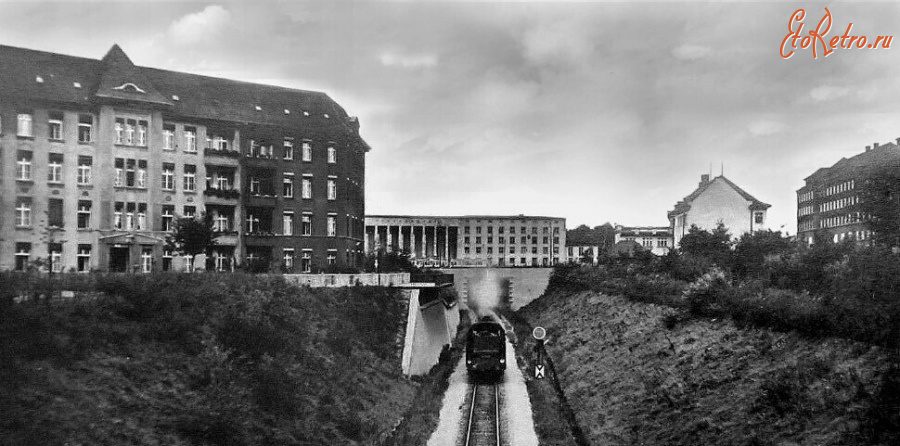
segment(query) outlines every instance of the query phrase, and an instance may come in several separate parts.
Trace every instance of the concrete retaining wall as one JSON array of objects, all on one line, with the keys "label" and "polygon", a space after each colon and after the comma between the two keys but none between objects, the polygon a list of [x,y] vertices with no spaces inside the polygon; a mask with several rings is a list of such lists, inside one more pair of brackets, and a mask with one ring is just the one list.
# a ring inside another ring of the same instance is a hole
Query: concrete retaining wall
[{"label": "concrete retaining wall", "polygon": [[403,373],[408,376],[425,374],[437,363],[443,347],[450,344],[455,334],[460,321],[459,306],[455,305],[448,308],[439,300],[424,308],[419,307],[419,289],[409,289],[403,291],[409,294],[409,303],[404,346],[401,365]]},{"label": "concrete retaining wall", "polygon": [[285,274],[283,276],[287,282],[298,285],[307,285],[313,287],[334,287],[357,286],[391,286],[395,285],[406,284],[410,282],[410,273],[362,273],[360,274]]}]

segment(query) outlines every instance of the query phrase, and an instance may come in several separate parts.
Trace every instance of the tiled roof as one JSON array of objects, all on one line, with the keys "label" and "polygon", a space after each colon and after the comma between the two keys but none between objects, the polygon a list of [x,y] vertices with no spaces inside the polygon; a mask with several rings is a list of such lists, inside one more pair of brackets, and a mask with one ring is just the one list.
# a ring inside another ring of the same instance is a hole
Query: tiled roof
[{"label": "tiled roof", "polygon": [[692,202],[704,192],[705,192],[712,183],[718,180],[722,180],[730,187],[738,193],[741,197],[750,202],[749,210],[763,210],[768,209],[772,205],[760,201],[742,189],[724,176],[719,176],[700,184],[692,193],[676,204],[673,210],[668,212],[668,217],[670,218],[688,211]]},{"label": "tiled roof", "polygon": [[350,132],[356,132],[356,120],[347,115],[344,109],[324,93],[135,66],[121,49],[115,44],[102,60],[98,60],[0,45],[0,96],[55,103],[91,106],[99,103],[129,101],[140,101],[162,109],[175,116],[190,118],[213,119],[244,123],[323,128],[338,127]]},{"label": "tiled roof", "polygon": [[830,167],[819,168],[812,174],[805,179],[806,182],[814,181],[819,178],[825,178],[832,174],[839,174],[848,170],[870,169],[876,167],[888,165],[900,166],[900,146],[892,142],[888,142],[858,154],[850,158],[842,158],[836,163]]}]

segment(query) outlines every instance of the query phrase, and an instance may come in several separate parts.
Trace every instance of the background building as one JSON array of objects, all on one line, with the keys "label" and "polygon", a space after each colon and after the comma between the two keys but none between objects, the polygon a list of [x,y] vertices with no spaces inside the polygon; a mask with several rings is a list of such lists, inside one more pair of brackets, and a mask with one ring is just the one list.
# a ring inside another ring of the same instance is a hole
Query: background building
[{"label": "background building", "polygon": [[714,229],[719,223],[723,223],[733,238],[740,237],[743,233],[766,229],[766,213],[770,205],[758,200],[723,176],[714,177],[711,181],[709,175],[703,174],[696,190],[675,205],[673,210],[668,212],[668,216],[672,230],[673,246],[677,247],[681,239],[688,231],[692,225],[708,230]]},{"label": "background building", "polygon": [[470,216],[448,217],[416,216],[367,216],[365,222],[365,245],[367,253],[400,251],[409,253],[414,263],[424,266],[550,266],[565,260],[565,243],[566,231],[564,218],[517,215],[519,216]]},{"label": "background building", "polygon": [[900,137],[896,143],[878,144],[866,146],[865,151],[848,159],[843,158],[830,167],[821,168],[805,179],[805,185],[797,191],[797,218],[798,238],[807,243],[812,244],[817,233],[830,240],[837,242],[848,238],[856,240],[868,240],[872,234],[867,218],[862,209],[862,198],[861,190],[867,179],[879,168],[893,168],[900,172]]},{"label": "background building", "polygon": [[615,235],[615,243],[618,244],[623,241],[636,243],[643,249],[648,250],[652,253],[659,256],[667,254],[673,246],[673,238],[671,234],[671,228],[667,227],[628,227],[617,224]]},{"label": "background building", "polygon": [[358,134],[358,122],[325,94],[134,66],[120,47],[114,45],[101,61],[5,46],[0,46],[0,186],[3,192],[0,201],[0,269],[24,269],[35,260],[52,259],[55,270],[153,271],[180,268],[183,262],[164,243],[176,217],[209,214],[220,236],[207,265],[222,271],[248,260],[266,266],[281,266],[288,271],[355,265],[362,253],[365,153],[370,149]]}]

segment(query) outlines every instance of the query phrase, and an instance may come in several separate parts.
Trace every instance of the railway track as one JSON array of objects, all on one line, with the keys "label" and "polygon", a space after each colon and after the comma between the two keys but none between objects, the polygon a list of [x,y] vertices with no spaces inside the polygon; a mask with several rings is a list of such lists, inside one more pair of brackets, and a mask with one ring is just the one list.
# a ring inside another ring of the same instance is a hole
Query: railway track
[{"label": "railway track", "polygon": [[498,384],[472,384],[468,421],[466,428],[464,446],[500,446],[500,430],[499,416],[500,410]]}]

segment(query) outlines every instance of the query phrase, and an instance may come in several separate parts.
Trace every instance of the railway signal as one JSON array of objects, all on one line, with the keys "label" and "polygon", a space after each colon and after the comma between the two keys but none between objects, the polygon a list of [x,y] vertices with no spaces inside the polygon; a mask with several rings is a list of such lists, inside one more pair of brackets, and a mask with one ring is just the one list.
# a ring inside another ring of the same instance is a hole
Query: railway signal
[{"label": "railway signal", "polygon": [[544,370],[544,366],[539,364],[535,366],[535,378],[540,379],[544,378],[545,371]]}]

